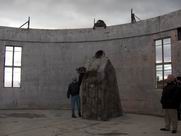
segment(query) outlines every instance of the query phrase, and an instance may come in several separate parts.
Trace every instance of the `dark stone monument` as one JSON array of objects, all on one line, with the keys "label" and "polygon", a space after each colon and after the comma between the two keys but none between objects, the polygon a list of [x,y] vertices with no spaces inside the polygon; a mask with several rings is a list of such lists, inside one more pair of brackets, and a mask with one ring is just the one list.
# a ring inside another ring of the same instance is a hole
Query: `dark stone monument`
[{"label": "dark stone monument", "polygon": [[91,59],[89,61],[86,67],[86,73],[84,70],[84,75],[82,79],[81,88],[81,103],[82,117],[86,119],[101,120],[108,120],[109,118],[116,117],[122,115],[122,110],[118,87],[117,82],[115,70],[109,59],[107,58],[102,50],[96,52],[95,56]]}]

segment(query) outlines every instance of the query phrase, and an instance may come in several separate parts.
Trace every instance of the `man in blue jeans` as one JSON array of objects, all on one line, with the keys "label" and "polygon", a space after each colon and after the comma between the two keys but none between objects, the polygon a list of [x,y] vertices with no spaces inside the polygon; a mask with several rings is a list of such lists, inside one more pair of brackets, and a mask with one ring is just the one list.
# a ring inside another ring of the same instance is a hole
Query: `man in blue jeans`
[{"label": "man in blue jeans", "polygon": [[75,111],[75,107],[77,106],[78,113],[79,117],[81,117],[80,104],[80,98],[79,94],[80,86],[78,80],[77,82],[77,78],[73,78],[71,83],[69,85],[67,93],[67,98],[69,99],[71,95],[71,102],[72,114],[72,118],[76,118]]}]

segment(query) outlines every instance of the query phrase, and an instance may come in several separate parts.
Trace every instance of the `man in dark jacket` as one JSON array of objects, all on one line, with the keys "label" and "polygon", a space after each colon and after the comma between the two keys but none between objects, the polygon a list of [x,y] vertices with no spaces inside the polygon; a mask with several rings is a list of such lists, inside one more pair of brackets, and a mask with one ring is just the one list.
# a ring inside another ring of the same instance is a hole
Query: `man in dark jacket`
[{"label": "man in dark jacket", "polygon": [[79,93],[80,87],[78,82],[76,78],[73,78],[72,83],[70,83],[68,88],[67,95],[68,100],[69,99],[71,95],[71,101],[72,115],[73,118],[76,118],[75,111],[75,105],[77,105],[78,113],[79,117],[81,117],[80,104],[80,98]]},{"label": "man in dark jacket", "polygon": [[181,120],[180,113],[181,107],[180,103],[181,105],[181,77],[180,76],[176,78],[177,83],[177,87],[178,93],[180,97],[178,98],[180,98],[179,103],[177,109],[177,114],[178,120]]},{"label": "man in dark jacket", "polygon": [[165,131],[169,131],[172,124],[172,133],[176,133],[177,131],[177,109],[179,101],[179,98],[176,84],[175,79],[176,78],[172,75],[168,75],[167,80],[167,85],[163,88],[162,97],[161,95],[161,100],[162,108],[164,109],[165,115],[164,114],[165,118],[165,128],[161,128],[160,130]]}]

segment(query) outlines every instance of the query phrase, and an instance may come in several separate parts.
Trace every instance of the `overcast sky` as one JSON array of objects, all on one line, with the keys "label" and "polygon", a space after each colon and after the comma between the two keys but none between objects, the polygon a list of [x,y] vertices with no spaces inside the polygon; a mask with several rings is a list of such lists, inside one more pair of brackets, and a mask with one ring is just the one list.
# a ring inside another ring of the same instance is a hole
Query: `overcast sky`
[{"label": "overcast sky", "polygon": [[0,0],[0,26],[5,26],[20,27],[27,19],[29,15],[31,19],[30,28],[57,29],[82,28],[89,28],[93,27],[94,17],[96,20],[100,19],[104,20],[107,25],[125,24],[130,22],[130,11],[132,7],[135,14],[140,18],[144,20],[150,18],[165,14],[174,11],[181,9],[181,0]]}]

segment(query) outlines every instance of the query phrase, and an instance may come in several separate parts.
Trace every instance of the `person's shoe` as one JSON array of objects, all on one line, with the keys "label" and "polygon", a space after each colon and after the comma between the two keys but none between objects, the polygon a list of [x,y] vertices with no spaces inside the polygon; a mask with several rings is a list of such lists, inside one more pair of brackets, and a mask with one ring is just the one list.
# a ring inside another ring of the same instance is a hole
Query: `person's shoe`
[{"label": "person's shoe", "polygon": [[177,133],[177,130],[172,130],[172,133]]},{"label": "person's shoe", "polygon": [[170,131],[170,129],[162,128],[159,130],[164,131]]},{"label": "person's shoe", "polygon": [[76,118],[76,116],[74,115],[72,115],[72,118]]}]

